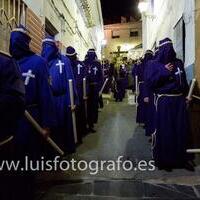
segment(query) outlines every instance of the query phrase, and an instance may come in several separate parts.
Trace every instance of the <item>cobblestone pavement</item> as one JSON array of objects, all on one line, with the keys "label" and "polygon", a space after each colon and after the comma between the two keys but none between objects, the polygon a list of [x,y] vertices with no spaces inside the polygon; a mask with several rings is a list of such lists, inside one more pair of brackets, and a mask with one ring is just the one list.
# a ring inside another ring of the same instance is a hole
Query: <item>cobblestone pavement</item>
[{"label": "cobblestone pavement", "polygon": [[[146,171],[132,171],[127,172],[122,170],[109,172],[105,170],[100,172],[96,175],[90,175],[89,169],[83,172],[77,171],[43,173],[37,180],[37,200],[72,200],[74,199],[93,200],[103,199],[101,200],[124,199],[196,199],[200,198],[200,168],[197,156],[196,161],[197,166],[194,172],[190,172],[183,169],[178,169],[171,172],[156,170],[152,172]],[[122,155],[124,160],[130,160],[135,161],[144,160],[148,161],[151,160],[151,146],[144,134],[144,129],[135,123],[135,119],[136,111],[134,106],[128,105],[126,101],[122,103],[116,103],[112,101],[107,101],[104,108],[100,113],[99,123],[97,126],[97,133],[89,135],[84,138],[84,143],[78,149],[76,154],[72,155],[69,159],[73,158],[77,160],[84,160],[88,161],[95,160],[115,160]]]}]

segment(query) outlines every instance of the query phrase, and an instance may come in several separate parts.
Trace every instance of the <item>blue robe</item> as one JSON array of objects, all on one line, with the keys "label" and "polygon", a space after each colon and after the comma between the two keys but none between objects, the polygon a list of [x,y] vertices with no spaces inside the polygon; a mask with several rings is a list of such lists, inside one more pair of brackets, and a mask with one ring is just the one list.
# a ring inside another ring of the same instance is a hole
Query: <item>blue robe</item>
[{"label": "blue robe", "polygon": [[105,94],[109,93],[109,91],[111,87],[112,77],[110,75],[110,67],[109,63],[105,63],[103,66],[103,72],[104,78],[103,76],[104,80],[105,81],[108,77],[108,81],[103,91],[103,93],[107,93]]},{"label": "blue robe", "polygon": [[52,38],[51,41],[47,41],[43,42],[42,55],[47,61],[49,66],[49,70],[51,81],[51,87],[53,92],[54,98],[54,105],[56,109],[56,126],[54,131],[54,135],[55,139],[58,143],[63,149],[67,153],[74,153],[76,148],[75,145],[75,140],[73,130],[71,107],[69,87],[69,79],[73,80],[73,89],[75,105],[78,105],[78,100],[74,77],[72,67],[70,61],[67,57],[60,54],[58,48],[55,43],[55,42]]},{"label": "blue robe", "polygon": [[127,69],[125,65],[121,66],[120,67],[117,80],[117,89],[116,100],[118,100],[122,101],[124,99],[125,95],[126,88],[128,87],[128,74]]},{"label": "blue robe", "polygon": [[[6,55],[0,53],[0,114],[1,112],[0,119],[0,142],[4,141],[12,135],[15,135],[18,119],[22,117],[24,113],[25,103],[25,90],[23,82],[18,68],[16,64],[13,59]],[[0,159],[2,159],[2,154],[3,156],[2,149],[4,147],[1,147],[0,152]],[[8,149],[5,151],[7,152],[4,156],[8,159]]]},{"label": "blue robe", "polygon": [[90,127],[93,127],[94,124],[97,123],[98,119],[98,107],[99,97],[99,93],[103,84],[103,75],[101,63],[94,59],[92,54],[91,58],[89,54],[88,60],[87,58],[85,62],[87,69],[87,79],[89,84],[89,88],[88,105],[88,123]]},{"label": "blue robe", "polygon": [[145,83],[145,69],[147,68],[148,62],[152,59],[153,55],[150,53],[145,53],[144,59],[142,61],[139,65],[138,64],[135,70],[135,75],[139,76],[138,77],[139,93],[137,100],[138,104],[137,111],[137,120],[136,118],[137,123],[146,125],[147,115],[147,103],[144,102],[144,98],[146,97],[145,90],[146,92]]},{"label": "blue robe", "polygon": [[[78,104],[77,91],[76,93],[75,81],[71,65],[69,59],[62,55],[58,55],[58,57],[57,58],[52,60],[49,64],[49,71],[51,79],[51,85],[54,97],[54,102],[56,109],[57,130],[56,137],[59,137],[58,141],[63,148],[65,152],[70,153],[76,152],[75,151],[75,140],[73,130],[72,122],[71,109],[70,107],[71,105],[69,87],[69,80],[71,79],[73,82],[73,88],[75,99],[75,104],[77,105]],[[60,60],[64,64],[61,72],[58,66],[55,65],[57,65]]]},{"label": "blue robe", "polygon": [[145,124],[146,120],[146,104],[144,102],[144,88],[145,90],[144,85],[144,71],[146,64],[146,62],[142,61],[142,63],[137,65],[136,67],[135,65],[135,77],[137,74],[138,78],[138,83],[139,93],[137,99],[138,106],[137,107],[137,113],[136,122],[140,124]]},{"label": "blue robe", "polygon": [[[176,55],[174,51],[171,46],[166,47],[162,47],[159,51],[159,55],[160,54],[154,63],[154,65],[149,65],[151,69],[149,74],[147,78],[147,83],[152,91],[156,94],[157,98],[156,103],[156,131],[153,135],[153,156],[158,167],[180,167],[187,159],[186,153],[187,141],[189,132],[189,128],[188,113],[186,107],[186,97],[188,90],[188,85],[186,80],[186,76],[183,63],[180,60],[176,59]],[[165,68],[165,64],[172,63],[175,69],[171,72]],[[166,96],[164,94],[173,95],[171,96]],[[158,96],[163,94],[164,96]]]},{"label": "blue robe", "polygon": [[155,101],[156,95],[155,97],[154,93],[150,87],[149,88],[148,81],[148,75],[151,74],[151,69],[155,66],[155,62],[156,61],[152,60],[150,61],[149,61],[145,69],[144,74],[144,98],[148,97],[149,98],[149,102],[147,103],[145,103],[146,112],[145,123],[145,134],[146,136],[150,136],[154,133],[156,128],[155,127],[155,118],[156,110]]},{"label": "blue robe", "polygon": [[77,106],[76,113],[77,129],[78,135],[78,139],[79,143],[82,143],[82,137],[87,134],[87,122],[86,115],[85,104],[83,87],[83,79],[86,78],[86,95],[88,94],[88,90],[89,90],[88,86],[87,75],[87,69],[84,63],[80,61],[76,60],[75,60],[69,56],[69,58],[71,61],[73,72],[74,74],[77,91],[78,99],[79,99],[79,103]]},{"label": "blue robe", "polygon": [[[25,91],[26,109],[39,124],[43,127],[51,128],[55,122],[54,115],[53,99],[49,84],[49,76],[46,63],[44,59],[30,51],[29,47],[30,37],[24,33],[20,32],[11,32],[10,51],[12,56],[16,59],[19,66],[20,70],[25,86]],[[16,134],[16,143],[17,149],[19,156],[28,155],[34,159],[34,158],[38,157],[41,151],[42,145],[38,145],[44,142],[40,134],[35,132],[37,131],[35,129],[25,117],[22,117],[19,122]]]},{"label": "blue robe", "polygon": [[[24,82],[25,82],[26,94],[26,108],[37,122],[43,127],[52,127],[55,123],[54,114],[53,99],[48,80],[49,79],[46,62],[39,56],[34,54],[33,56],[26,57],[18,61]],[[33,128],[31,124],[24,118],[19,125],[17,141],[22,142],[23,145],[27,145],[34,141],[35,146],[38,140],[35,135],[40,135],[37,133],[33,133]],[[31,70],[32,77],[26,84],[26,73]],[[27,148],[32,148],[36,148],[32,146],[27,146]]]},{"label": "blue robe", "polygon": [[[78,61],[79,60],[75,61],[71,61],[71,63],[74,75],[77,91],[78,98],[79,100],[79,105],[81,101],[82,103],[83,101],[83,79],[86,78],[87,78],[87,69],[84,63],[85,62]],[[86,91],[88,94],[88,88],[89,90],[88,86],[87,79],[86,82]]]}]

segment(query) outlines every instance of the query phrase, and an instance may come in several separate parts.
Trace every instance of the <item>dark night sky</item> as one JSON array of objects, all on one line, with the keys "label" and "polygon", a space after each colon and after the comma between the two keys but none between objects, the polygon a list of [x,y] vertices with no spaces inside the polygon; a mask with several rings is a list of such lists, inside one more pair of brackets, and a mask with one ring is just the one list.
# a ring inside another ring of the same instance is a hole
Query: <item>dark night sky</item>
[{"label": "dark night sky", "polygon": [[137,6],[139,0],[101,0],[103,15],[104,20],[104,24],[107,24],[120,22],[121,16],[125,16],[127,17],[132,16],[137,19],[141,18],[140,17]]}]

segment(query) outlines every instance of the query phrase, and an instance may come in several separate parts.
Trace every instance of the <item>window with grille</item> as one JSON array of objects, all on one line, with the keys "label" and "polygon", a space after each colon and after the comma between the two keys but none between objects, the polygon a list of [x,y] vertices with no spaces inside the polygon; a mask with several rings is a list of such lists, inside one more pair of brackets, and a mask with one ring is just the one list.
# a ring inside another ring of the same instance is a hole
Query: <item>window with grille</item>
[{"label": "window with grille", "polygon": [[1,39],[0,46],[0,50],[3,51],[8,52],[9,50],[9,44],[10,34],[11,30],[19,24],[27,25],[26,24],[26,5],[20,0],[1,0],[0,3],[0,41]]}]

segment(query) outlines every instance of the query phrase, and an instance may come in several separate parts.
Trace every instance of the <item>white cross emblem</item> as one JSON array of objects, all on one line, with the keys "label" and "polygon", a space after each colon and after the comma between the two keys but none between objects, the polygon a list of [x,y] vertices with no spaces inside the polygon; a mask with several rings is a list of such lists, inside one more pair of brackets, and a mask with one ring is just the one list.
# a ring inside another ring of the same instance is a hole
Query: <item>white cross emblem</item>
[{"label": "white cross emblem", "polygon": [[182,72],[178,66],[177,71],[175,74],[176,75],[178,75],[180,80],[180,85],[182,83],[181,80],[181,75],[183,72],[183,70]]},{"label": "white cross emblem", "polygon": [[21,74],[23,75],[21,76],[26,77],[24,84],[27,85],[29,84],[30,78],[35,78],[35,76],[32,72],[32,70],[28,70],[28,72],[24,73]]},{"label": "white cross emblem", "polygon": [[94,76],[95,75],[97,74],[98,68],[96,67],[93,68],[94,72]]},{"label": "white cross emblem", "polygon": [[79,76],[81,72],[80,71],[83,66],[79,64],[77,65],[78,69],[78,74]]},{"label": "white cross emblem", "polygon": [[55,65],[59,67],[59,71],[61,75],[63,71],[63,67],[65,64],[60,61],[62,60],[59,60],[57,64]]}]

